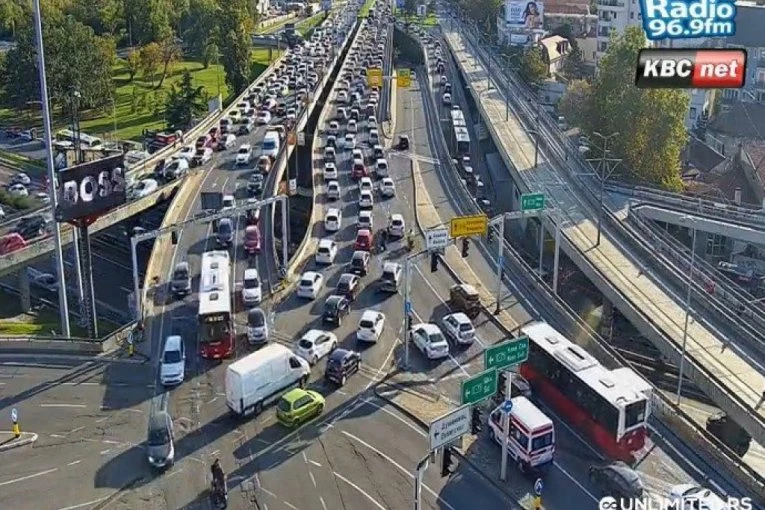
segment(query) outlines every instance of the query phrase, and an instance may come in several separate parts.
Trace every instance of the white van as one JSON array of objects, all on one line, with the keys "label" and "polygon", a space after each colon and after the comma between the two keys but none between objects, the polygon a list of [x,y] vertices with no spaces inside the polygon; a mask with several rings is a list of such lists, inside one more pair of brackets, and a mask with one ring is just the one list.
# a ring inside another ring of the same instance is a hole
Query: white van
[{"label": "white van", "polygon": [[294,387],[306,385],[310,374],[310,367],[307,361],[299,357],[283,345],[273,343],[233,363],[227,367],[225,378],[225,392],[227,405],[232,412],[241,416],[246,416],[262,412],[264,406],[277,400],[283,392]]},{"label": "white van", "polygon": [[490,438],[501,446],[504,433],[505,420],[510,419],[509,428],[508,451],[510,458],[516,462],[521,472],[527,472],[531,470],[538,470],[552,464],[555,450],[555,434],[553,421],[524,396],[518,396],[511,399],[513,404],[509,416],[503,412],[501,404],[491,412],[488,422]]},{"label": "white van", "polygon": [[268,156],[272,159],[276,158],[280,150],[280,137],[277,131],[268,131],[265,135],[262,146],[262,155]]}]

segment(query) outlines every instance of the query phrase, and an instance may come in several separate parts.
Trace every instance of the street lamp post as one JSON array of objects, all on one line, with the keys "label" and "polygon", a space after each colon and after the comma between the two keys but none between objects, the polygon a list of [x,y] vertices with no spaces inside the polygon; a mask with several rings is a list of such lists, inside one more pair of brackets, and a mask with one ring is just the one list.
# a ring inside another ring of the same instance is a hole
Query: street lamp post
[{"label": "street lamp post", "polygon": [[611,176],[616,169],[621,160],[616,158],[609,158],[610,149],[608,148],[610,140],[618,136],[619,132],[615,132],[608,135],[603,135],[598,132],[591,133],[602,141],[602,149],[601,156],[597,161],[598,163],[594,173],[599,180],[599,211],[597,227],[597,236],[595,246],[599,246],[601,241],[602,223],[604,212],[604,191],[606,182]]},{"label": "street lamp post", "polygon": [[688,277],[688,283],[685,307],[685,315],[682,344],[681,360],[679,365],[678,384],[676,398],[676,405],[680,404],[684,370],[686,359],[686,353],[688,330],[691,312],[691,301],[693,285],[693,277],[695,266],[695,257],[697,234],[696,219],[687,216],[682,219],[687,221],[692,225],[693,231],[691,245],[691,262]]},{"label": "street lamp post", "polygon": [[[53,139],[50,114],[50,108],[47,85],[41,17],[40,0],[33,0],[37,55],[37,60],[41,94],[42,109],[44,128],[46,161],[48,181],[48,193],[52,210],[55,211],[57,207],[57,199],[55,187],[56,179],[52,143]],[[63,258],[60,225],[57,221],[53,224],[56,268],[58,283],[58,299],[62,334],[66,337],[70,337],[71,335]]]}]

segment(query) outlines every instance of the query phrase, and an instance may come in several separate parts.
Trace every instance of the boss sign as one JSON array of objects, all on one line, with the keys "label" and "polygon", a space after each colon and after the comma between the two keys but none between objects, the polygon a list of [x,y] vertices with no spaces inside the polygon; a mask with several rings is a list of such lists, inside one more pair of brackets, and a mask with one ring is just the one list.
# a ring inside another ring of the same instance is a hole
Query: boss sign
[{"label": "boss sign", "polygon": [[705,89],[728,88],[742,88],[746,74],[746,51],[742,49],[659,49],[650,48],[641,50],[638,56],[636,79],[636,86],[640,88],[698,88]]},{"label": "boss sign", "polygon": [[57,200],[56,221],[63,222],[77,220],[83,218],[95,218],[126,202],[126,186],[123,159],[122,154],[82,164],[62,170],[58,175],[56,181]]}]

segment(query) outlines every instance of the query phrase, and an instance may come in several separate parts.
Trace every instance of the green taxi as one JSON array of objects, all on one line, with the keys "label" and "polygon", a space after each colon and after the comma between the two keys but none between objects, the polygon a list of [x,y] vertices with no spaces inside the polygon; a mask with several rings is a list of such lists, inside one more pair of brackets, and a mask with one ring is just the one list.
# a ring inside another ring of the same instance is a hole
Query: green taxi
[{"label": "green taxi", "polygon": [[320,415],[323,411],[325,404],[325,400],[323,396],[317,392],[300,388],[295,388],[282,396],[279,401],[276,407],[276,416],[278,421],[284,425],[289,427],[296,426]]}]

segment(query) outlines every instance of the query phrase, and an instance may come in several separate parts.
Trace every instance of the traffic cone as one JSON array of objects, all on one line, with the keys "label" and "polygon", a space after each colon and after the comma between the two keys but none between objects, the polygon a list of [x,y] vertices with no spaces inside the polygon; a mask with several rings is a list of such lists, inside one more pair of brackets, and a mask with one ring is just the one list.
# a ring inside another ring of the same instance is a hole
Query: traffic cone
[{"label": "traffic cone", "polygon": [[16,439],[17,439],[20,437],[21,433],[20,427],[18,423],[19,422],[14,422],[13,425],[13,433]]}]

